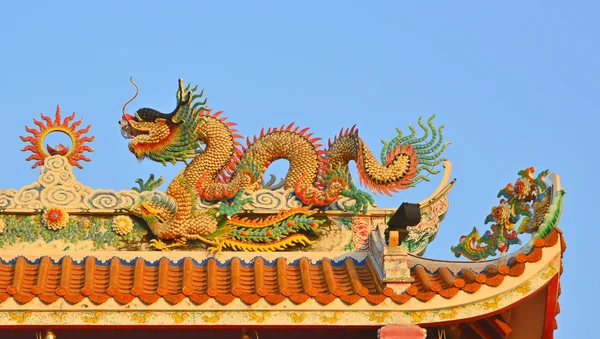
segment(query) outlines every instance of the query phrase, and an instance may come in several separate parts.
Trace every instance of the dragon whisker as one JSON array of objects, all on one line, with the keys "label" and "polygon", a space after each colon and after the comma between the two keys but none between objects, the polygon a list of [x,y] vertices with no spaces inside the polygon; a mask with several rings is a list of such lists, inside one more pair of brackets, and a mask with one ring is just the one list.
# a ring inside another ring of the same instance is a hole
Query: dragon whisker
[{"label": "dragon whisker", "polygon": [[122,109],[123,116],[124,116],[128,113],[125,112],[126,106],[130,103],[138,96],[139,92],[139,88],[135,82],[134,82],[132,77],[130,77],[130,82],[135,86],[136,90],[136,92],[134,96],[129,100],[125,103]]}]

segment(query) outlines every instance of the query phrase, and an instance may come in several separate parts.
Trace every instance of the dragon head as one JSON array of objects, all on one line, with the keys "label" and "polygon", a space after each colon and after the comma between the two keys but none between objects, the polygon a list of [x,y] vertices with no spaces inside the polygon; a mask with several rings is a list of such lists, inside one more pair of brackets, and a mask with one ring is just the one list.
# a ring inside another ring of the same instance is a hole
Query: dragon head
[{"label": "dragon head", "polygon": [[170,198],[163,195],[157,195],[153,192],[144,192],[136,203],[126,209],[132,214],[143,219],[151,230],[154,235],[164,235],[165,230],[170,222],[172,222],[177,212],[176,203]]},{"label": "dragon head", "polygon": [[126,106],[137,97],[139,90],[138,86],[130,79],[136,88],[136,94],[123,106],[123,115],[120,123],[122,135],[127,139],[132,139],[129,143],[129,149],[140,161],[146,158],[165,164],[169,162],[174,163],[194,157],[202,149],[198,139],[201,133],[197,128],[202,118],[198,112],[205,109],[206,100],[200,102],[192,103],[196,99],[202,97],[203,93],[194,94],[198,87],[191,89],[189,84],[186,88],[180,78],[177,94],[177,105],[173,112],[166,114],[151,108],[141,108],[133,115],[125,113]]}]

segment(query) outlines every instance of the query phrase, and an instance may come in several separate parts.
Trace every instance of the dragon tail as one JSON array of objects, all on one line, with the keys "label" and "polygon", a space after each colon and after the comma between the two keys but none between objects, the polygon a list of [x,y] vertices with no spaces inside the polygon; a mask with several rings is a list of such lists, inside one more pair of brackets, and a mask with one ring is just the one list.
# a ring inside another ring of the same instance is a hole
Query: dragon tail
[{"label": "dragon tail", "polygon": [[441,171],[433,168],[447,159],[441,157],[449,143],[443,141],[443,125],[437,128],[433,123],[434,115],[427,120],[427,126],[419,117],[418,124],[424,133],[421,137],[417,137],[416,129],[409,124],[410,134],[404,137],[401,130],[397,129],[398,135],[389,142],[382,141],[384,146],[381,153],[381,162],[377,161],[371,152],[361,140],[359,144],[357,162],[361,184],[372,190],[391,195],[390,191],[395,192],[413,187],[420,181],[429,181],[428,174],[437,174]]},{"label": "dragon tail", "polygon": [[381,161],[378,161],[371,151],[358,136],[358,132],[355,128],[343,130],[329,145],[329,150],[327,158],[329,168],[335,168],[340,165],[344,166],[351,160],[356,160],[360,183],[371,190],[389,195],[393,192],[397,192],[414,186],[421,180],[429,181],[427,174],[435,174],[440,173],[433,168],[447,159],[440,157],[448,144],[443,141],[442,126],[436,128],[433,124],[434,114],[428,121],[427,126],[419,117],[418,124],[425,134],[418,138],[416,129],[410,126],[411,134],[404,137],[401,130],[397,129],[398,135],[390,141],[382,141],[384,146],[381,153]]}]

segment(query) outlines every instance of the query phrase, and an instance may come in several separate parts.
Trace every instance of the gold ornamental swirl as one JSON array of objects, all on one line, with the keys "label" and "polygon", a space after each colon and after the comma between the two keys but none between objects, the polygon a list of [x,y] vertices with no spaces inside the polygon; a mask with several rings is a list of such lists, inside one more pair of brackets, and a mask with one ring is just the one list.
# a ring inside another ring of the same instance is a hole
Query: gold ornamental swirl
[{"label": "gold ornamental swirl", "polygon": [[88,203],[92,208],[105,209],[112,209],[121,207],[121,200],[117,193],[113,191],[105,190],[96,190],[92,196],[88,198]]},{"label": "gold ornamental swirl", "polygon": [[75,181],[74,175],[73,174],[69,172],[64,171],[59,173],[59,180],[62,186],[72,186]]},{"label": "gold ornamental swirl", "polygon": [[64,187],[59,186],[45,189],[41,192],[40,200],[44,206],[50,206],[54,205],[59,206],[78,207],[76,206],[80,204],[80,195],[73,191]]},{"label": "gold ornamental swirl", "polygon": [[131,190],[127,191],[119,191],[118,194],[121,204],[120,202],[119,208],[124,208],[128,206],[131,206],[139,200],[140,195],[138,192]]},{"label": "gold ornamental swirl", "polygon": [[42,206],[40,200],[40,192],[38,184],[34,184],[29,186],[23,187],[15,196],[14,200],[14,204],[19,207],[26,208],[41,208]]},{"label": "gold ornamental swirl", "polygon": [[53,171],[60,172],[67,171],[71,170],[71,166],[68,164],[67,159],[61,156],[50,156],[45,160],[44,164],[44,168]]},{"label": "gold ornamental swirl", "polygon": [[144,192],[140,193],[133,190],[118,191],[103,189],[96,190],[77,181],[70,163],[63,156],[52,156],[45,159],[37,181],[18,190],[14,189],[0,190],[0,210],[13,209],[36,209],[53,206],[67,207],[71,209],[84,208],[91,210],[121,209],[131,206],[143,199],[158,199],[166,202],[172,200],[164,192],[158,191]]},{"label": "gold ornamental swirl", "polygon": [[83,184],[82,184],[76,181],[72,186],[72,187],[75,192],[79,192],[82,196],[85,192],[90,189],[88,187],[86,191],[86,188]]},{"label": "gold ornamental swirl", "polygon": [[17,190],[13,189],[8,189],[10,190],[1,190],[0,193],[0,209],[2,209],[13,208],[15,205],[14,201],[14,197],[17,193]]},{"label": "gold ornamental swirl", "polygon": [[285,196],[279,194],[275,191],[267,190],[260,190],[253,192],[250,196],[252,199],[252,207],[259,209],[277,209],[282,208],[285,204]]},{"label": "gold ornamental swirl", "polygon": [[58,185],[60,181],[60,177],[58,172],[52,171],[47,171],[43,173],[42,173],[38,179],[38,181],[42,187],[53,187]]},{"label": "gold ornamental swirl", "polygon": [[67,186],[72,186],[76,181],[71,168],[66,159],[60,156],[54,156],[47,158],[42,169],[41,174],[37,181],[44,187],[52,187],[60,185]]},{"label": "gold ornamental swirl", "polygon": [[53,187],[61,185],[62,186],[71,186],[75,183],[75,178],[72,173],[66,172],[49,171],[44,173],[39,177],[38,182],[44,187]]},{"label": "gold ornamental swirl", "polygon": [[283,193],[284,198],[283,198],[286,203],[285,208],[294,208],[303,206],[303,204],[301,200],[297,197],[292,189],[287,189],[289,190],[282,191],[278,190],[273,192],[281,192],[282,195]]}]

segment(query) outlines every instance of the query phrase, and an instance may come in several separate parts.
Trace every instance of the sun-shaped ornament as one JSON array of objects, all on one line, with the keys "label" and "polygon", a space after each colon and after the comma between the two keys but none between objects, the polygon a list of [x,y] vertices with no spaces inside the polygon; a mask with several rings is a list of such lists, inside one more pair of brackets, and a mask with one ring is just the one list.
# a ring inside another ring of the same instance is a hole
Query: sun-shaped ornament
[{"label": "sun-shaped ornament", "polygon": [[[57,106],[54,122],[50,117],[46,116],[42,112],[41,117],[46,123],[33,119],[34,123],[40,129],[25,127],[26,131],[32,134],[32,136],[20,136],[23,141],[31,143],[22,149],[22,151],[30,151],[34,153],[27,158],[27,161],[34,160],[36,161],[32,167],[35,168],[43,164],[46,158],[53,155],[61,155],[67,158],[70,164],[79,168],[83,168],[79,161],[84,161],[88,162],[91,160],[82,154],[84,151],[93,152],[93,149],[83,144],[95,140],[94,136],[89,137],[81,135],[89,132],[91,125],[81,129],[77,129],[82,124],[82,119],[69,124],[75,117],[75,113],[62,120],[60,113],[60,107]],[[49,134],[58,132],[65,133],[71,140],[71,146],[66,146],[62,144],[54,145],[47,145],[44,149],[45,140]]]}]

